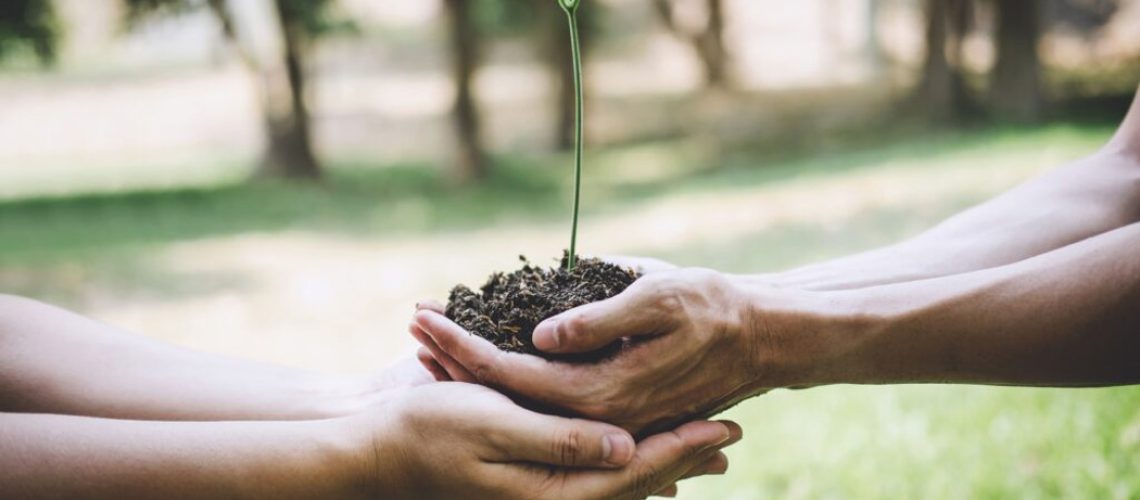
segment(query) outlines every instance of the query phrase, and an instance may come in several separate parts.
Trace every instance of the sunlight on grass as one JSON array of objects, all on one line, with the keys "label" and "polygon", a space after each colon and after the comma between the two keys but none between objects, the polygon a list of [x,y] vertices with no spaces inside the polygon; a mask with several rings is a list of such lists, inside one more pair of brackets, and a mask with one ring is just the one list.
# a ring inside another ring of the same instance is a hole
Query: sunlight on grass
[{"label": "sunlight on grass", "polygon": [[961,498],[1135,498],[1140,492],[1140,481],[1134,473],[1140,465],[1140,447],[1135,436],[1140,425],[1140,391],[1135,388],[1095,389],[1034,389],[950,386],[838,387],[776,392],[746,403],[725,415],[744,424],[746,441],[728,452],[732,463],[727,477],[701,479],[683,484],[681,498],[759,499],[764,498],[900,498],[956,499]]}]

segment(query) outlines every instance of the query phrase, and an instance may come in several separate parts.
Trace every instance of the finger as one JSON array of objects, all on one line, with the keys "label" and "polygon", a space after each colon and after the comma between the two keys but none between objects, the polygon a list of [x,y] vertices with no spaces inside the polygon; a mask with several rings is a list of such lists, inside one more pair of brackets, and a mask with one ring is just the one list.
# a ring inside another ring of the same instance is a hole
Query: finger
[{"label": "finger", "polygon": [[733,437],[730,427],[722,422],[698,421],[688,423],[674,430],[649,437],[639,444],[634,457],[626,467],[615,471],[602,471],[568,476],[564,484],[575,491],[588,492],[588,496],[611,498],[643,498],[663,489],[680,479],[686,472],[703,463],[721,447],[729,443]]},{"label": "finger", "polygon": [[433,299],[425,299],[417,302],[415,306],[417,311],[424,310],[431,310],[437,312],[441,314],[445,314],[445,306],[441,303]]},{"label": "finger", "polygon": [[574,353],[595,351],[624,337],[652,335],[662,332],[671,322],[671,315],[676,312],[669,295],[648,281],[638,281],[617,296],[573,309],[543,321],[535,329],[533,335],[534,346],[543,351],[553,353]]},{"label": "finger", "polygon": [[489,431],[485,435],[499,456],[486,460],[498,462],[526,462],[568,467],[618,468],[626,465],[634,456],[636,445],[632,436],[621,428],[601,422],[552,416],[514,407],[509,415],[505,415],[499,420],[501,429]]},{"label": "finger", "polygon": [[446,372],[452,380],[469,383],[476,383],[474,376],[467,371],[464,367],[448,354],[438,347],[435,341],[415,323],[409,325],[409,331],[417,341],[421,343],[423,348],[426,348],[432,357]]},{"label": "finger", "polygon": [[708,475],[722,475],[727,472],[729,462],[726,454],[719,450],[704,461],[681,476],[681,479],[686,479]]},{"label": "finger", "polygon": [[432,356],[429,350],[421,346],[417,351],[417,359],[420,363],[432,376],[438,382],[443,382],[452,381],[451,377],[446,371]]},{"label": "finger", "polygon": [[575,387],[569,380],[570,365],[556,364],[535,356],[501,351],[485,339],[468,333],[461,327],[442,315],[431,311],[419,311],[414,318],[416,325],[431,338],[442,352],[447,354],[472,375],[478,383],[550,402],[564,402],[570,399],[569,391]]},{"label": "finger", "polygon": [[743,439],[743,427],[734,421],[728,420],[718,420],[714,422],[722,424],[729,430],[730,436],[729,440],[723,445],[726,447],[737,443]]},{"label": "finger", "polygon": [[674,483],[655,493],[653,496],[672,498],[677,496],[678,490],[677,484]]}]

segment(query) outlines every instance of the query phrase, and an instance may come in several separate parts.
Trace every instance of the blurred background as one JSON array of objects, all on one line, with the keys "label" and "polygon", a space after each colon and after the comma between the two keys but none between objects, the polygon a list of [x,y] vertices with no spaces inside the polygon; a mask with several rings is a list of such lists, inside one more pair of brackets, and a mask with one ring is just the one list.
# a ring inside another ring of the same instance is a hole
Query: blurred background
[{"label": "blurred background", "polygon": [[[442,298],[455,283],[478,285],[491,271],[514,268],[519,254],[551,264],[569,243],[572,102],[566,23],[554,0],[3,0],[0,11],[0,290],[59,304],[125,328],[192,348],[323,370],[360,373],[384,366],[413,348],[405,329],[417,298]],[[1140,0],[585,0],[587,151],[580,248],[590,254],[638,254],[735,272],[773,271],[900,240],[1047,169],[1092,152],[1109,137],[1140,82]],[[682,484],[685,498],[1140,498],[1140,389],[1063,390],[936,386],[827,388],[773,393],[731,411],[748,429],[728,476]]]}]

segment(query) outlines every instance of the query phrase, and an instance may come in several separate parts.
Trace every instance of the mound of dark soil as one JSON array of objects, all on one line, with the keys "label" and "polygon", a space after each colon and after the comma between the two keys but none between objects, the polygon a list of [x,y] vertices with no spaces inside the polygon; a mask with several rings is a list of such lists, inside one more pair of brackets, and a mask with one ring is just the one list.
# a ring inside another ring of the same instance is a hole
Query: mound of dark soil
[{"label": "mound of dark soil", "polygon": [[503,350],[508,351],[542,355],[532,344],[533,331],[541,321],[575,307],[609,298],[622,292],[638,278],[638,274],[632,270],[591,258],[578,260],[573,271],[566,271],[566,255],[557,269],[543,268],[532,265],[520,255],[524,267],[509,274],[497,273],[491,275],[478,293],[460,284],[451,291],[445,315],[470,332],[490,341]]}]

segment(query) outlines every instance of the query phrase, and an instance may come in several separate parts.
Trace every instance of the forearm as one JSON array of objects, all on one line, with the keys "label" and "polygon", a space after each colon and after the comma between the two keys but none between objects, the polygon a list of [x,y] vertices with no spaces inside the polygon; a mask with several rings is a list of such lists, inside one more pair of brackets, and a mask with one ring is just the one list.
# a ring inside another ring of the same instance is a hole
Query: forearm
[{"label": "forearm", "polygon": [[334,420],[307,422],[219,422],[213,423],[128,421],[69,416],[0,413],[0,498],[344,498],[362,496],[368,464],[358,463],[351,451],[357,446]]},{"label": "forearm", "polygon": [[349,413],[370,403],[379,388],[369,379],[330,376],[191,351],[121,331],[57,308],[19,298],[0,296],[0,411],[70,414],[117,418],[167,420],[271,420],[319,418]]},{"label": "forearm", "polygon": [[1039,255],[1140,220],[1140,159],[1110,143],[1103,151],[1040,176],[996,198],[955,216],[913,239],[882,249],[771,275],[759,276],[757,280],[778,286],[814,290],[843,290],[947,276],[1002,266]]},{"label": "forearm", "polygon": [[1090,386],[1140,382],[1140,271],[1140,222],[1009,266],[933,280],[820,294],[823,313],[816,317],[831,319],[830,326],[808,329],[806,336],[786,343],[801,354],[787,356],[799,370],[788,370],[788,384],[946,382],[1023,385]]}]

